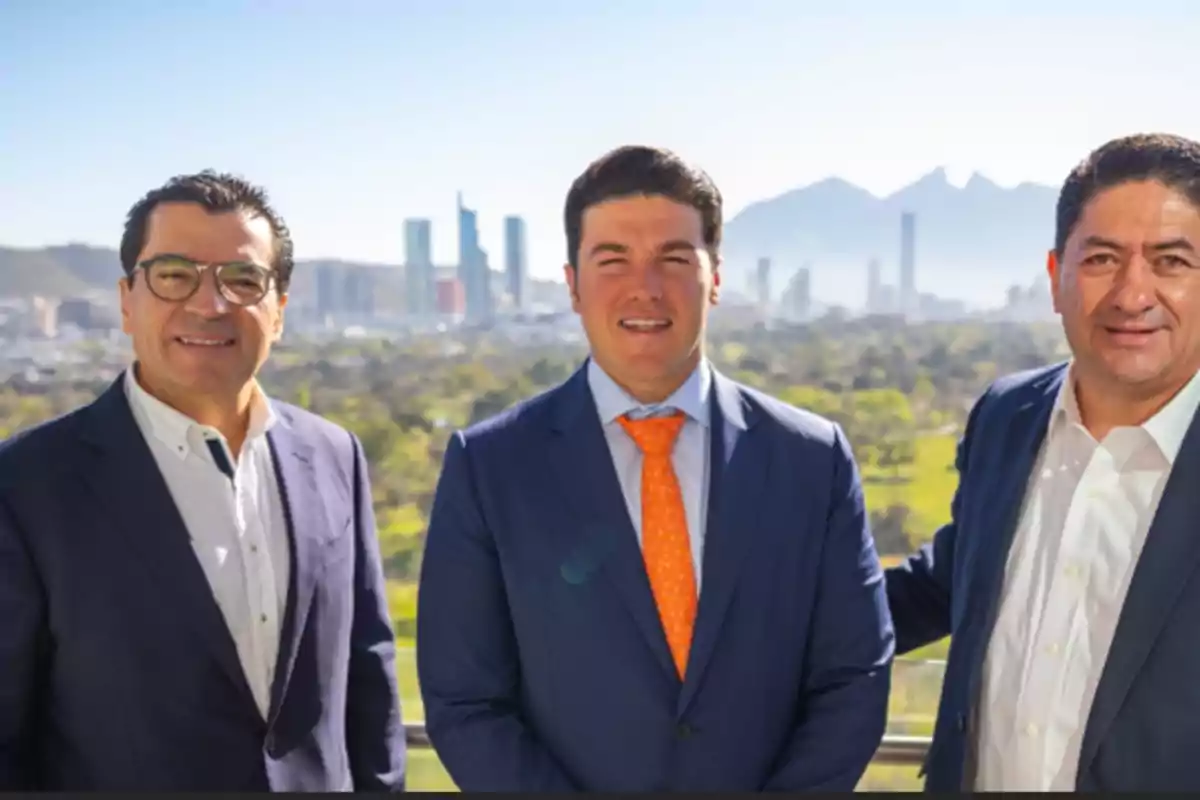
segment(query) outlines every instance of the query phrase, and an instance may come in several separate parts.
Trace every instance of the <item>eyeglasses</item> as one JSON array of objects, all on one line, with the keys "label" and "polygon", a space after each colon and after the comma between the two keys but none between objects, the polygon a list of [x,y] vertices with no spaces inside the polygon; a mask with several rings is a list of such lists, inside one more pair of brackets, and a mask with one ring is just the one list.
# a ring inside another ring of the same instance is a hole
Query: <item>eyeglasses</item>
[{"label": "eyeglasses", "polygon": [[275,275],[273,270],[249,262],[227,262],[215,264],[200,263],[184,257],[175,255],[161,255],[140,262],[136,265],[144,271],[148,288],[157,298],[170,302],[183,302],[192,297],[199,289],[204,272],[211,267],[217,287],[223,297],[231,303],[241,306],[255,305],[263,299],[269,290]]}]

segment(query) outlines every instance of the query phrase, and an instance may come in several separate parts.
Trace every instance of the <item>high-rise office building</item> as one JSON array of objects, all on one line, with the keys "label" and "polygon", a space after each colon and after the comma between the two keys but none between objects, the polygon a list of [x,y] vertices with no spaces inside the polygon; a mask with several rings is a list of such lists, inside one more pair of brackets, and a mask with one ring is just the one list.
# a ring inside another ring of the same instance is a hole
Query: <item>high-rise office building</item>
[{"label": "high-rise office building", "polygon": [[805,321],[811,316],[811,265],[806,263],[794,273],[785,290],[783,300],[785,315],[794,321]]},{"label": "high-rise office building", "polygon": [[414,316],[426,316],[435,312],[436,300],[436,291],[431,238],[431,222],[427,219],[407,219],[404,226],[405,236],[405,289],[407,312]]},{"label": "high-rise office building", "polygon": [[904,314],[915,314],[918,310],[918,298],[915,281],[915,214],[911,212],[904,212],[901,217],[900,279],[900,311]]},{"label": "high-rise office building", "polygon": [[524,219],[518,216],[506,216],[504,222],[505,272],[507,290],[512,299],[514,309],[518,311],[523,309],[527,300],[525,296],[525,285],[527,278],[526,231]]},{"label": "high-rise office building", "polygon": [[867,272],[867,293],[866,304],[868,313],[880,313],[884,311],[881,302],[881,291],[882,281],[880,260],[873,257],[868,263]]},{"label": "high-rise office building", "polygon": [[439,278],[435,276],[435,303],[434,310],[439,315],[457,317],[464,315],[466,306],[465,294],[460,279],[453,277]]},{"label": "high-rise office building", "polygon": [[764,311],[769,307],[771,298],[770,289],[771,258],[761,257],[757,261],[756,280],[756,292],[758,305]]},{"label": "high-rise office building", "polygon": [[458,238],[459,244],[458,276],[464,289],[466,305],[466,319],[471,322],[482,322],[490,319],[493,311],[491,286],[487,254],[479,245],[477,211],[464,207],[461,192],[457,196],[459,234]]}]

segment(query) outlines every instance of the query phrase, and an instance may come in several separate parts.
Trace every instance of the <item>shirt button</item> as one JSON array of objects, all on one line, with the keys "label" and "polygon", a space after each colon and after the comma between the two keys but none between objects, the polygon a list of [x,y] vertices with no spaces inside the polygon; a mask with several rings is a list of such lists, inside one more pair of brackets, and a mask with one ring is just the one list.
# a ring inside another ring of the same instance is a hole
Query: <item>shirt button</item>
[{"label": "shirt button", "polygon": [[268,620],[268,618],[266,614],[261,614],[260,617],[260,621],[265,624]]},{"label": "shirt button", "polygon": [[1038,737],[1039,729],[1036,724],[1031,723],[1025,727],[1026,733],[1029,737],[1034,738]]},{"label": "shirt button", "polygon": [[1060,645],[1056,643],[1051,643],[1047,649],[1050,654],[1055,655],[1059,653],[1060,649]]},{"label": "shirt button", "polygon": [[250,549],[251,553],[256,554],[258,553],[258,549],[257,545],[251,545]]}]

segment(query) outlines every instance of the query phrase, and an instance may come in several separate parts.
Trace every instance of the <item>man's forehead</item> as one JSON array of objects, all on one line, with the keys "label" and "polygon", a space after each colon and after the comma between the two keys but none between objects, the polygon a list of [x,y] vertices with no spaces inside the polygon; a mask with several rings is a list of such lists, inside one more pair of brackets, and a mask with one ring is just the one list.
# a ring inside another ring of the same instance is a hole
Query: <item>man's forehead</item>
[{"label": "man's forehead", "polygon": [[255,261],[269,260],[273,251],[274,238],[270,223],[266,218],[249,210],[211,211],[195,203],[165,203],[158,206],[151,212],[147,225],[146,250],[169,251],[201,260],[227,260],[252,257]]},{"label": "man's forehead", "polygon": [[1086,204],[1081,215],[1080,227],[1124,227],[1131,228],[1170,225],[1194,224],[1200,222],[1200,209],[1185,195],[1173,189],[1154,182],[1144,182],[1116,186],[1100,192]]},{"label": "man's forehead", "polygon": [[585,212],[583,228],[584,238],[589,239],[619,236],[641,239],[660,237],[666,239],[702,237],[703,227],[699,212],[693,208],[677,204],[648,202],[636,204],[618,204],[614,201],[612,205],[603,204],[590,208]]},{"label": "man's forehead", "polygon": [[1189,239],[1200,245],[1200,210],[1187,197],[1164,186],[1133,185],[1115,187],[1099,193],[1086,204],[1071,237],[1080,246],[1096,237],[1121,241],[1130,246],[1137,246],[1141,243],[1170,239]]}]

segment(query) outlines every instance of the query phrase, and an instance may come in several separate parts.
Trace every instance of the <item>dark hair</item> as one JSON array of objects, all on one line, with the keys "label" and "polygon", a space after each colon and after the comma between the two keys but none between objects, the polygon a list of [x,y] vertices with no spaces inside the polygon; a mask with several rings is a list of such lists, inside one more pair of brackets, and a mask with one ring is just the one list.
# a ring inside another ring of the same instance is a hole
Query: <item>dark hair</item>
[{"label": "dark hair", "polygon": [[695,208],[701,215],[704,241],[709,250],[714,252],[719,247],[722,234],[722,197],[712,179],[702,170],[687,163],[676,154],[665,149],[646,146],[630,145],[612,150],[591,163],[572,183],[565,202],[564,219],[569,264],[577,269],[583,216],[586,209],[607,200],[638,195],[658,195]]},{"label": "dark hair", "polygon": [[1110,141],[1097,149],[1073,169],[1063,185],[1058,199],[1056,213],[1055,252],[1061,258],[1068,239],[1079,221],[1085,207],[1096,194],[1120,184],[1143,181],[1156,181],[1186,196],[1192,204],[1200,208],[1200,143],[1176,135],[1156,133],[1132,135]]},{"label": "dark hair", "polygon": [[271,206],[265,190],[231,174],[206,170],[199,173],[175,176],[160,187],[150,191],[132,207],[128,213],[120,245],[120,260],[126,275],[132,278],[138,256],[145,244],[149,216],[157,205],[164,203],[195,203],[214,213],[243,210],[266,219],[269,223],[275,238],[273,268],[276,272],[276,286],[279,293],[287,291],[293,271],[293,245],[290,232],[282,218]]}]

